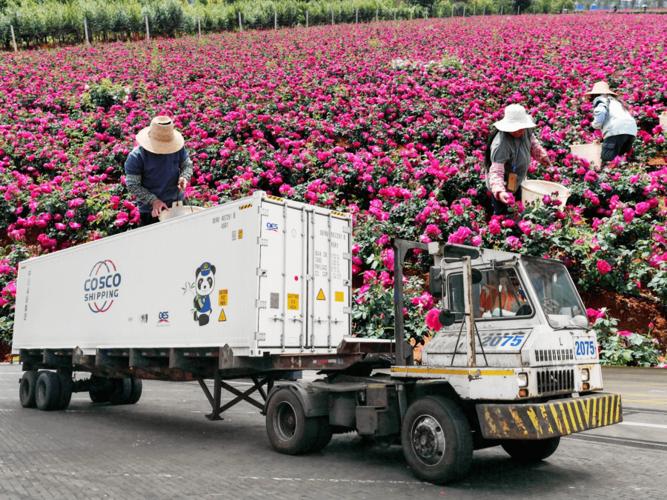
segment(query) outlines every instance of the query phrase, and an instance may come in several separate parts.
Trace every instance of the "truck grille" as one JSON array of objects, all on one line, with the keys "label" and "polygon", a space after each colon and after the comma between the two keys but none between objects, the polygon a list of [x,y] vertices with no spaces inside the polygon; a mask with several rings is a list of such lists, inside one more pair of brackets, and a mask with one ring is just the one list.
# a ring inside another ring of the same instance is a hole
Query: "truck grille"
[{"label": "truck grille", "polygon": [[572,349],[542,349],[535,351],[536,361],[539,362],[564,361],[574,360],[574,354]]},{"label": "truck grille", "polygon": [[545,370],[537,372],[537,378],[538,394],[544,394],[566,392],[574,392],[574,369],[560,369],[558,370]]}]

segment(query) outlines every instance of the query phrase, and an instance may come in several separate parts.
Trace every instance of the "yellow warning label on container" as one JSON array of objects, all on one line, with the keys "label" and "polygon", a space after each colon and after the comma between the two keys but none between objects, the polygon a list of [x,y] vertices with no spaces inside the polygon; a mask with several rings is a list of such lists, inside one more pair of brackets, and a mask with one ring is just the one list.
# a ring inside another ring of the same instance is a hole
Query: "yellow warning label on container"
[{"label": "yellow warning label on container", "polygon": [[316,297],[317,300],[320,301],[325,301],[326,299],[324,292],[322,288],[321,287]]},{"label": "yellow warning label on container", "polygon": [[218,319],[219,322],[223,322],[227,321],[227,318],[224,309],[221,309]]},{"label": "yellow warning label on container", "polygon": [[344,302],[344,292],[342,291],[336,291],[335,294],[335,302]]},{"label": "yellow warning label on container", "polygon": [[220,289],[218,293],[218,302],[219,306],[227,306],[228,304],[228,290],[226,289]]},{"label": "yellow warning label on container", "polygon": [[291,294],[287,294],[287,309],[290,310],[299,310],[299,294],[293,294],[289,293]]},{"label": "yellow warning label on container", "polygon": [[239,229],[238,232],[238,240],[243,239],[243,229]]}]

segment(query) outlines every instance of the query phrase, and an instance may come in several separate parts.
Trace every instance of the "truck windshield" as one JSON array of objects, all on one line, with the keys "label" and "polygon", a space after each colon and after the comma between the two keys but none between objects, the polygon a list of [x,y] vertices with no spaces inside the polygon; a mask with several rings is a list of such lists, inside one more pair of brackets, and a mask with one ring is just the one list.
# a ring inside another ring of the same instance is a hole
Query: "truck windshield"
[{"label": "truck windshield", "polygon": [[569,328],[588,328],[588,324],[585,309],[577,293],[567,269],[561,264],[549,261],[533,259],[523,259],[524,265],[541,307],[551,326],[558,329]]}]

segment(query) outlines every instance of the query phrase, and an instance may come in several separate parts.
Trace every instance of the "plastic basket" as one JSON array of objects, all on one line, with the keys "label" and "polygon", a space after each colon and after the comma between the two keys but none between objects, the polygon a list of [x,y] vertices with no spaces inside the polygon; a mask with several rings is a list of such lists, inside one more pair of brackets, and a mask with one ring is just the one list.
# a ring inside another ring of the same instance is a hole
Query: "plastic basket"
[{"label": "plastic basket", "polygon": [[525,204],[533,202],[542,202],[542,198],[546,195],[554,196],[554,193],[557,193],[556,197],[561,202],[561,206],[565,206],[571,190],[560,184],[552,182],[539,180],[525,180],[522,184],[522,202]]},{"label": "plastic basket", "polygon": [[576,144],[571,146],[570,148],[572,155],[587,160],[591,165],[596,166],[601,166],[601,153],[602,147],[600,143],[589,143],[587,144]]},{"label": "plastic basket", "polygon": [[662,113],[659,116],[659,123],[662,128],[663,132],[663,134],[667,134],[667,111]]},{"label": "plastic basket", "polygon": [[175,202],[170,209],[165,210],[160,213],[159,218],[161,222],[172,219],[176,217],[193,214],[204,210],[202,207],[183,205],[182,202]]}]

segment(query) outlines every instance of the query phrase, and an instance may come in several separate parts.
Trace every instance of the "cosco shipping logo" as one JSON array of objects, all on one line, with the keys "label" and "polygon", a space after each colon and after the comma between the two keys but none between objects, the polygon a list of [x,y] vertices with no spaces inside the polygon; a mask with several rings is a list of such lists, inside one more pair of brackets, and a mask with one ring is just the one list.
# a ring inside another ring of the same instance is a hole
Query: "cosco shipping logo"
[{"label": "cosco shipping logo", "polygon": [[109,310],[119,295],[119,289],[122,279],[121,275],[113,261],[108,259],[103,261],[98,261],[92,268],[87,278],[84,282],[84,301],[93,313],[103,313]]}]

